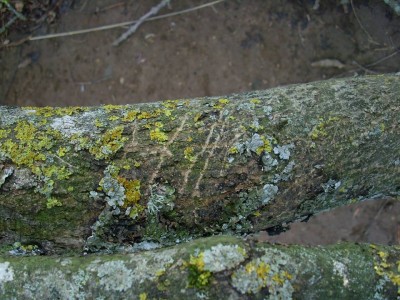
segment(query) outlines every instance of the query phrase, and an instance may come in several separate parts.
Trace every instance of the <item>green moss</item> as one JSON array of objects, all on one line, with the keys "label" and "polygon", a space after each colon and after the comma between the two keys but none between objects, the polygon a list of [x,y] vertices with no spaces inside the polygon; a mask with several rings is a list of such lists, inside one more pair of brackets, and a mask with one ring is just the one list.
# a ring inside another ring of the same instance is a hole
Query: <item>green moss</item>
[{"label": "green moss", "polygon": [[320,121],[317,125],[316,124],[310,133],[310,136],[312,140],[316,140],[320,138],[325,137],[328,135],[327,128],[330,125],[334,122],[338,121],[340,119],[337,117],[330,117],[326,120],[323,118],[319,118],[319,122]]}]

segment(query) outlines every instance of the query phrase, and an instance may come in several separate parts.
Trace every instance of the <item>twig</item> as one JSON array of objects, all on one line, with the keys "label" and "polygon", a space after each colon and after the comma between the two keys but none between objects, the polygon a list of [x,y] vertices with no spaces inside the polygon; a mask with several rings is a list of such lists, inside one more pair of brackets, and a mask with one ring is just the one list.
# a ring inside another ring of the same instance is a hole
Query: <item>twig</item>
[{"label": "twig", "polygon": [[346,70],[348,71],[335,75],[334,78],[336,78],[341,76],[344,74],[346,74],[352,72],[357,72],[361,70],[365,70],[364,71],[378,74],[378,72],[377,72],[367,68],[377,65],[382,62],[400,53],[400,50],[397,50],[392,53],[382,58],[381,58],[374,62],[369,64],[365,65],[365,67],[361,65],[356,62],[354,63],[358,65],[358,68],[354,69]]},{"label": "twig", "polygon": [[368,237],[369,231],[370,231],[373,224],[376,223],[385,207],[386,207],[391,203],[390,200],[391,199],[385,199],[380,206],[379,210],[378,211],[375,215],[374,217],[364,229],[360,237],[360,239],[365,239],[363,238]]},{"label": "twig", "polygon": [[377,74],[378,74],[378,72],[371,70],[363,66],[357,62],[358,61],[353,60],[353,64],[357,66],[361,69],[365,71],[366,73]]},{"label": "twig", "polygon": [[400,50],[397,50],[395,51],[389,55],[386,56],[370,64],[366,65],[366,67],[370,67],[378,64],[394,56],[399,53],[400,53]]},{"label": "twig", "polygon": [[355,17],[361,28],[365,33],[368,37],[368,40],[372,43],[378,45],[379,45],[379,43],[375,41],[369,33],[362,24],[357,15],[353,4],[353,0],[350,0],[350,3]]},{"label": "twig", "polygon": [[[83,34],[112,29],[132,25],[139,21],[138,20],[130,21],[124,22],[92,28],[74,31],[60,33],[44,35],[41,36],[29,37],[28,41],[33,41],[47,39],[63,37]],[[183,14],[191,12],[217,4],[227,0],[217,0],[194,7],[175,12],[149,18],[144,21],[152,21]]]},{"label": "twig", "polygon": [[168,4],[170,0],[162,0],[158,5],[153,7],[134,24],[123,34],[116,40],[112,43],[113,46],[117,46],[124,41],[135,32],[142,23],[147,19],[153,15],[157,14],[160,10]]},{"label": "twig", "polygon": [[14,13],[17,17],[18,18],[21,20],[26,21],[26,17],[20,13],[9,4],[7,0],[0,0],[0,2],[7,6],[8,9]]},{"label": "twig", "polygon": [[6,29],[14,23],[18,18],[15,16],[13,16],[0,30],[0,34],[1,34],[6,31]]}]

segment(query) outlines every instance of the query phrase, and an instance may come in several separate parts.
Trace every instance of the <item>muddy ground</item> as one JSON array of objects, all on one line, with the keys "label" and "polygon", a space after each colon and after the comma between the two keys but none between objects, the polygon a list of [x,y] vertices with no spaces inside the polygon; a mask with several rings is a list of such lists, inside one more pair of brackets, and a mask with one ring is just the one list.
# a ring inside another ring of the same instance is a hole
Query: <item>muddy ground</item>
[{"label": "muddy ground", "polygon": [[[35,37],[54,33],[67,32],[138,19],[160,0],[141,1],[97,0],[41,1],[49,4],[34,12],[32,6],[36,1],[30,0],[31,6],[23,8],[31,17],[30,24],[23,26],[21,22],[0,36],[0,104],[47,106],[119,104],[226,94],[331,78],[400,71],[400,16],[395,15],[382,1],[355,1],[346,5],[339,5],[339,1],[317,1],[249,0],[243,1],[227,0],[214,5],[143,24],[135,34],[117,47],[112,46],[113,41],[127,29],[121,28],[59,38],[24,41],[29,35]],[[265,233],[259,233],[258,238],[278,242],[312,244],[326,244],[344,240],[394,244],[400,243],[400,202],[392,200],[380,200],[337,209],[311,218],[308,223],[293,223],[292,229],[277,236],[270,237]],[[169,6],[161,10],[158,15],[181,11],[208,2],[197,0],[172,0]]]}]

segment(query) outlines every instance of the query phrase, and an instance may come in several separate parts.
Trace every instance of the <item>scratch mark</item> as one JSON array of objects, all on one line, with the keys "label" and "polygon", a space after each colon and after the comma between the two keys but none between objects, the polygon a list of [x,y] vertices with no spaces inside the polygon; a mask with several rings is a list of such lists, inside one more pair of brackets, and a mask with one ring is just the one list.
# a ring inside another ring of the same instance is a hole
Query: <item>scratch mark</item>
[{"label": "scratch mark", "polygon": [[199,156],[203,155],[206,150],[207,149],[210,142],[211,138],[218,123],[222,118],[222,114],[220,114],[219,117],[218,121],[213,123],[210,129],[210,131],[203,146],[201,151],[195,155],[193,161],[190,166],[188,170],[183,173],[183,177],[184,177],[182,185],[180,188],[179,192],[182,193],[185,189],[187,185],[189,176],[192,171],[193,167],[197,161],[199,157]]},{"label": "scratch mark", "polygon": [[159,173],[160,170],[163,163],[164,163],[165,157],[171,157],[172,155],[171,151],[168,148],[176,139],[178,137],[179,133],[181,133],[186,122],[188,117],[186,114],[183,118],[181,123],[179,127],[175,132],[171,139],[165,144],[161,150],[161,154],[159,162],[153,173],[150,177],[149,181],[149,185],[153,184],[155,179]]},{"label": "scratch mark", "polygon": [[216,148],[220,141],[222,136],[223,136],[226,124],[226,120],[222,125],[222,126],[221,130],[216,139],[210,151],[208,152],[209,154],[206,159],[205,162],[204,166],[199,176],[195,185],[194,190],[191,197],[200,196],[199,186],[202,179],[206,170],[207,170],[210,158],[213,154]]},{"label": "scratch mark", "polygon": [[[230,144],[233,145],[238,141],[240,137],[242,137],[244,133],[242,132],[243,133],[239,133],[235,134],[234,138],[231,140]],[[225,162],[226,162],[228,155],[229,151],[229,147],[227,147],[227,148],[224,155],[223,160]],[[220,176],[223,176],[224,172],[224,169],[221,168],[220,172]]]},{"label": "scratch mark", "polygon": [[128,143],[125,149],[128,150],[128,151],[125,151],[124,156],[125,159],[126,157],[127,152],[129,152],[129,150],[133,150],[138,144],[136,137],[137,130],[138,126],[137,127],[137,122],[136,119],[132,125],[133,131],[132,129],[131,140],[129,144]]}]

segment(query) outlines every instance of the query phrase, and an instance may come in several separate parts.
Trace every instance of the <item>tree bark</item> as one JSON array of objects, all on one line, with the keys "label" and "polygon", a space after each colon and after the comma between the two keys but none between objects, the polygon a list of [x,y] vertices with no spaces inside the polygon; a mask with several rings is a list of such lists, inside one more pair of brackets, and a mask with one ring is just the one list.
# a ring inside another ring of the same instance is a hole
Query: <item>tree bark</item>
[{"label": "tree bark", "polygon": [[400,145],[399,126],[400,76],[385,75],[323,81],[227,96],[121,106],[53,108],[21,107],[0,107],[0,229],[2,246],[18,242],[35,245],[47,253],[61,253],[65,251],[112,251],[116,247],[149,241],[167,245],[203,236],[224,233],[242,234],[268,228],[278,229],[288,223],[336,206],[379,197],[398,197],[400,182]]},{"label": "tree bark", "polygon": [[147,252],[106,255],[95,255],[64,257],[39,256],[16,258],[0,258],[0,294],[2,299],[393,299],[397,298],[400,279],[398,267],[400,256],[400,249],[396,247],[344,244],[325,247],[314,247],[273,245],[226,236],[214,236],[193,241],[186,244]]}]

